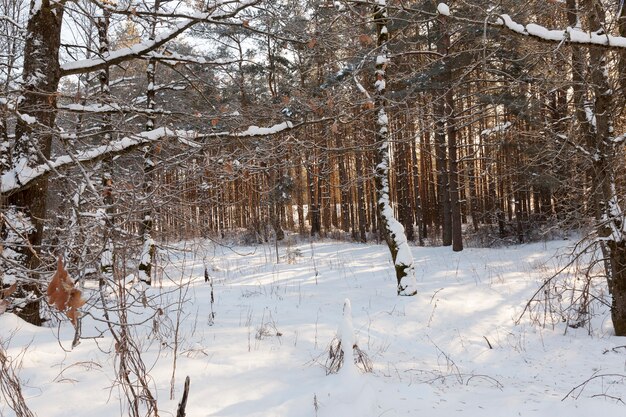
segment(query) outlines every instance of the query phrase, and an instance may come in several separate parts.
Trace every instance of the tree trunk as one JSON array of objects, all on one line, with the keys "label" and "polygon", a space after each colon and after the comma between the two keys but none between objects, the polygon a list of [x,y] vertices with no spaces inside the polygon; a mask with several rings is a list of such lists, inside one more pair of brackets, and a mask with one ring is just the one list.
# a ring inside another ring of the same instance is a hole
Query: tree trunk
[{"label": "tree trunk", "polygon": [[[152,144],[144,148],[144,191],[145,203],[149,206],[144,212],[141,226],[143,246],[138,267],[139,271],[140,279],[147,284],[151,286],[152,270],[156,253],[156,249],[153,238],[154,213],[152,207],[155,174],[156,156],[155,148]],[[149,112],[154,111],[156,92],[155,88],[156,74],[156,59],[150,58],[147,65],[146,74],[148,84],[146,93],[148,116],[146,124],[146,130],[149,131],[155,129],[155,116]],[[150,26],[149,40],[154,40],[156,36],[157,19],[155,15],[152,19]],[[158,14],[161,0],[156,0],[154,4],[154,12]]]},{"label": "tree trunk", "polygon": [[450,200],[448,170],[446,152],[445,124],[444,120],[445,116],[445,105],[443,101],[443,97],[435,104],[435,137],[437,182],[436,186],[437,190],[437,201],[439,222],[442,227],[442,242],[443,246],[450,246],[452,243],[452,213],[450,205]]},{"label": "tree trunk", "polygon": [[[17,173],[25,167],[31,167],[44,163],[50,156],[53,131],[55,124],[57,91],[60,78],[60,69],[58,57],[63,11],[63,6],[49,0],[41,0],[41,2],[32,2],[28,24],[24,52],[23,84],[21,94],[23,98],[19,105],[18,112],[24,116],[17,119],[14,148],[11,157],[11,168]],[[28,274],[32,280],[21,283],[21,290],[28,301],[18,312],[19,316],[32,324],[41,325],[42,321],[40,313],[40,284],[38,276],[42,261],[38,255],[43,239],[43,230],[46,217],[46,202],[48,186],[47,176],[41,176],[30,182],[28,187],[9,196],[6,201],[7,205],[22,213],[33,227],[27,232],[28,244],[14,249],[18,254],[20,263],[30,270]],[[31,118],[36,119],[36,123],[31,123]]]},{"label": "tree trunk", "polygon": [[[626,236],[623,225],[624,219],[615,187],[615,168],[617,161],[617,153],[616,144],[611,140],[613,135],[612,117],[613,105],[613,94],[608,81],[608,71],[605,51],[600,48],[590,48],[589,57],[589,65],[586,65],[585,58],[579,48],[573,48],[572,61],[574,72],[574,97],[577,107],[577,119],[582,128],[588,153],[594,156],[590,173],[592,180],[592,201],[598,223],[598,235],[602,238],[603,250],[609,261],[605,266],[609,291],[612,296],[611,314],[616,336],[626,336]],[[589,30],[594,31],[601,30],[604,25],[604,11],[601,4],[587,0],[583,0],[581,4],[588,18]],[[587,67],[595,101],[586,104],[581,73]],[[580,13],[575,0],[567,0],[568,20],[572,25],[578,21]]]},{"label": "tree trunk", "polygon": [[[447,16],[440,14],[437,16],[439,35],[437,43],[437,51],[444,56],[442,62],[444,69],[442,74],[438,77],[441,84],[440,92],[444,97],[438,97],[435,114],[436,122],[437,161],[438,162],[439,180],[438,187],[441,194],[440,199],[443,215],[443,246],[453,245],[453,251],[459,251],[463,250],[462,237],[461,212],[459,198],[459,179],[457,153],[457,135],[455,123],[454,94],[452,87],[453,76],[451,65],[448,59],[450,44],[450,36],[447,25]],[[445,138],[447,132],[447,145],[448,161],[446,164],[446,157]]]},{"label": "tree trunk", "polygon": [[617,242],[613,241],[609,241],[608,246],[610,253],[610,264],[611,270],[610,291],[612,295],[611,316],[616,336],[626,336],[626,241]]},{"label": "tree trunk", "polygon": [[366,207],[367,203],[364,189],[365,183],[362,162],[363,155],[358,151],[355,155],[355,166],[357,177],[357,204],[358,218],[359,238],[361,243],[367,243],[366,226],[367,222]]},{"label": "tree trunk", "polygon": [[375,82],[375,110],[377,131],[376,136],[377,149],[376,156],[375,179],[378,202],[377,207],[381,223],[380,227],[389,248],[396,272],[398,295],[413,295],[417,292],[413,259],[407,241],[403,226],[395,219],[390,201],[389,178],[389,126],[388,117],[385,110],[386,104],[385,94],[386,80],[386,70],[388,61],[387,50],[387,44],[389,36],[388,29],[389,18],[385,0],[379,0],[373,13],[377,31],[377,43],[379,54],[376,59]]}]

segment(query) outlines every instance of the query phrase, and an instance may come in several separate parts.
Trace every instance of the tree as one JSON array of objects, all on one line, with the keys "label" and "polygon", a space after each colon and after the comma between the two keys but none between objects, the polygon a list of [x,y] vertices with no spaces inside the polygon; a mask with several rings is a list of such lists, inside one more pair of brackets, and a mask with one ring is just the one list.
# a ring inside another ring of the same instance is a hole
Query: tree
[{"label": "tree", "polygon": [[388,9],[385,0],[379,0],[374,7],[374,21],[376,29],[378,54],[376,58],[375,80],[374,111],[377,129],[376,134],[377,152],[376,157],[376,188],[378,199],[378,211],[381,222],[381,229],[390,251],[396,274],[398,295],[416,295],[417,289],[413,260],[403,226],[395,219],[390,200],[389,179],[389,119],[385,110],[386,104],[385,96],[387,77],[387,69],[389,61],[387,53],[388,49],[389,33],[388,28],[389,22]]},{"label": "tree", "polygon": [[198,22],[208,20],[227,20],[256,1],[240,2],[232,8],[221,9],[219,5],[197,15],[186,17],[170,31],[133,47],[124,48],[115,54],[109,54],[105,59],[99,58],[66,64],[62,67],[59,60],[59,51],[61,44],[61,28],[66,5],[65,1],[42,0],[41,2],[32,2],[26,30],[26,41],[24,46],[21,97],[15,109],[17,116],[14,142],[10,156],[10,162],[4,164],[2,190],[6,203],[16,215],[11,217],[23,219],[21,226],[8,224],[8,219],[3,216],[3,230],[11,229],[18,230],[25,239],[13,248],[18,260],[34,275],[28,278],[24,275],[19,278],[26,302],[20,313],[24,319],[34,324],[41,324],[39,278],[46,265],[42,265],[41,250],[44,223],[47,215],[46,198],[48,187],[48,176],[41,173],[40,167],[49,165],[55,126],[57,98],[61,76],[73,75],[102,69],[151,52],[155,50]]}]

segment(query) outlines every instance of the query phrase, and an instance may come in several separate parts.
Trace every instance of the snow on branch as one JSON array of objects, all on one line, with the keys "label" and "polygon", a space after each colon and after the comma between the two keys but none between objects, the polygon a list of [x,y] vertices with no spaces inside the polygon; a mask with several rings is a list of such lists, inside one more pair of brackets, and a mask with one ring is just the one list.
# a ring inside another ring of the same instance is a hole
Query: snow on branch
[{"label": "snow on branch", "polygon": [[494,133],[498,133],[507,131],[512,125],[513,124],[509,121],[506,122],[502,124],[499,124],[487,129],[485,129],[479,134],[482,136],[488,136]]},{"label": "snow on branch", "polygon": [[71,112],[82,113],[110,113],[127,112],[147,114],[155,114],[170,115],[174,114],[173,112],[164,110],[159,110],[143,108],[137,108],[130,106],[124,106],[113,103],[84,105],[76,103],[72,103],[70,104],[58,104],[57,109]]},{"label": "snow on branch", "polygon": [[289,129],[293,128],[293,122],[287,121],[270,127],[264,128],[265,127],[252,126],[248,127],[245,131],[233,134],[231,135],[236,137],[259,136],[270,135]]},{"label": "snow on branch", "polygon": [[133,135],[112,142],[106,145],[102,145],[91,149],[79,152],[75,156],[66,155],[60,156],[43,164],[33,167],[28,167],[26,157],[19,161],[14,168],[3,173],[0,179],[0,193],[5,194],[18,191],[26,187],[28,183],[37,178],[47,174],[54,170],[68,166],[74,165],[75,161],[82,162],[92,161],[104,157],[104,156],[121,152],[139,145],[156,141],[175,133],[168,129],[161,128]]},{"label": "snow on branch", "polygon": [[622,144],[626,142],[626,134],[622,134],[611,139],[611,141],[615,144]]},{"label": "snow on branch", "polygon": [[[165,53],[151,52],[145,55],[146,58],[152,58],[161,61],[177,63],[182,63],[199,64],[204,65],[208,64],[216,66],[225,66],[240,62],[239,60],[211,60],[201,56],[187,55],[168,50]],[[249,62],[254,62],[247,60],[243,60]]]},{"label": "snow on branch", "polygon": [[139,57],[158,48],[179,35],[199,21],[195,19],[189,19],[176,25],[174,29],[158,36],[153,40],[143,42],[105,54],[102,58],[93,58],[66,63],[61,66],[61,75],[64,76],[79,74],[99,70],[112,65],[115,65],[130,59]]},{"label": "snow on branch", "polygon": [[[485,23],[491,26],[503,27],[515,33],[542,41],[557,43],[563,43],[567,42],[576,44],[594,46],[600,46],[610,48],[626,48],[626,37],[620,36],[615,36],[603,33],[582,31],[578,28],[567,27],[566,29],[549,29],[536,23],[522,24],[515,21],[507,14],[492,16]],[[445,3],[439,3],[438,8],[439,14],[447,15],[450,11]],[[449,16],[459,21],[464,21],[474,23],[480,23],[475,21],[457,16],[450,13]]]},{"label": "snow on branch", "polygon": [[61,66],[61,76],[75,75],[100,70],[112,65],[116,65],[133,58],[138,58],[155,50],[175,38],[194,25],[201,22],[215,22],[235,16],[240,11],[259,2],[259,0],[240,1],[236,8],[227,12],[221,13],[215,13],[218,9],[217,5],[212,11],[201,13],[196,13],[191,15],[175,25],[170,31],[159,34],[154,40],[149,40],[124,48],[110,52],[101,57],[81,60],[66,63]]},{"label": "snow on branch", "polygon": [[[32,168],[28,166],[28,160],[24,158],[16,163],[13,169],[8,170],[0,175],[0,194],[9,194],[27,188],[29,183],[35,179],[54,171],[64,168],[68,168],[82,162],[92,162],[109,156],[126,152],[143,145],[161,140],[169,137],[176,138],[182,143],[195,148],[204,146],[196,141],[203,138],[225,137],[242,137],[269,136],[301,125],[288,121],[268,127],[251,126],[240,132],[230,132],[226,131],[206,134],[200,134],[194,131],[175,131],[164,127],[125,137],[107,144],[81,151],[73,155],[62,155]],[[68,135],[68,139],[73,138]]]},{"label": "snow on branch", "polygon": [[0,20],[3,21],[7,22],[11,24],[20,30],[24,31],[24,26],[19,22],[6,15],[0,15]]},{"label": "snow on branch", "polygon": [[507,14],[499,15],[497,21],[492,24],[498,26],[503,26],[512,31],[523,35],[539,39],[539,40],[557,42],[567,42],[579,44],[593,45],[618,48],[626,48],[626,38],[621,36],[615,36],[607,34],[600,34],[596,32],[586,32],[576,28],[568,27],[564,30],[550,30],[543,26],[533,23],[525,25],[516,22]]}]

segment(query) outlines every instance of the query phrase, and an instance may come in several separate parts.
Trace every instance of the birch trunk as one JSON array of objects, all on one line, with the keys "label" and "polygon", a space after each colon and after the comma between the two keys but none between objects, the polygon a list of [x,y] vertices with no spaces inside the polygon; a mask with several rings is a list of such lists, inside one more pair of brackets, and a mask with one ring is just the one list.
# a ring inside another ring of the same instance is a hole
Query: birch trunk
[{"label": "birch trunk", "polygon": [[389,121],[386,112],[386,100],[385,96],[386,82],[386,70],[388,61],[387,46],[389,37],[388,28],[389,21],[386,0],[377,0],[374,11],[374,17],[377,33],[377,45],[379,53],[376,59],[375,80],[375,113],[377,130],[376,135],[376,142],[378,146],[376,154],[375,181],[378,200],[377,206],[381,224],[380,229],[383,233],[394,263],[397,281],[397,294],[409,296],[416,294],[417,288],[414,264],[403,226],[395,219],[390,200],[389,177]]}]

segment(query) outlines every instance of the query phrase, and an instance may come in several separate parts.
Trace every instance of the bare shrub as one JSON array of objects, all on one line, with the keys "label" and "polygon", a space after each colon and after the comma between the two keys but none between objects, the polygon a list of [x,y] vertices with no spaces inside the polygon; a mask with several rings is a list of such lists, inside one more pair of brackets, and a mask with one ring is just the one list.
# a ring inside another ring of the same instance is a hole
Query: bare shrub
[{"label": "bare shrub", "polygon": [[8,356],[4,346],[0,340],[0,395],[9,408],[14,411],[16,416],[23,417],[34,417],[34,415],[26,403],[21,390],[21,385],[17,373],[20,367],[21,363],[17,363]]},{"label": "bare shrub", "polygon": [[591,319],[597,314],[602,305],[610,309],[610,304],[606,299],[607,295],[605,290],[606,274],[603,263],[605,259],[602,252],[594,242],[581,241],[571,252],[562,255],[562,265],[554,269],[543,266],[538,267],[545,271],[546,275],[543,282],[527,302],[522,313],[517,320],[518,324],[525,315],[534,323],[543,327],[555,327],[559,324],[565,324],[565,333],[569,329],[585,328],[590,335],[593,329]]}]

